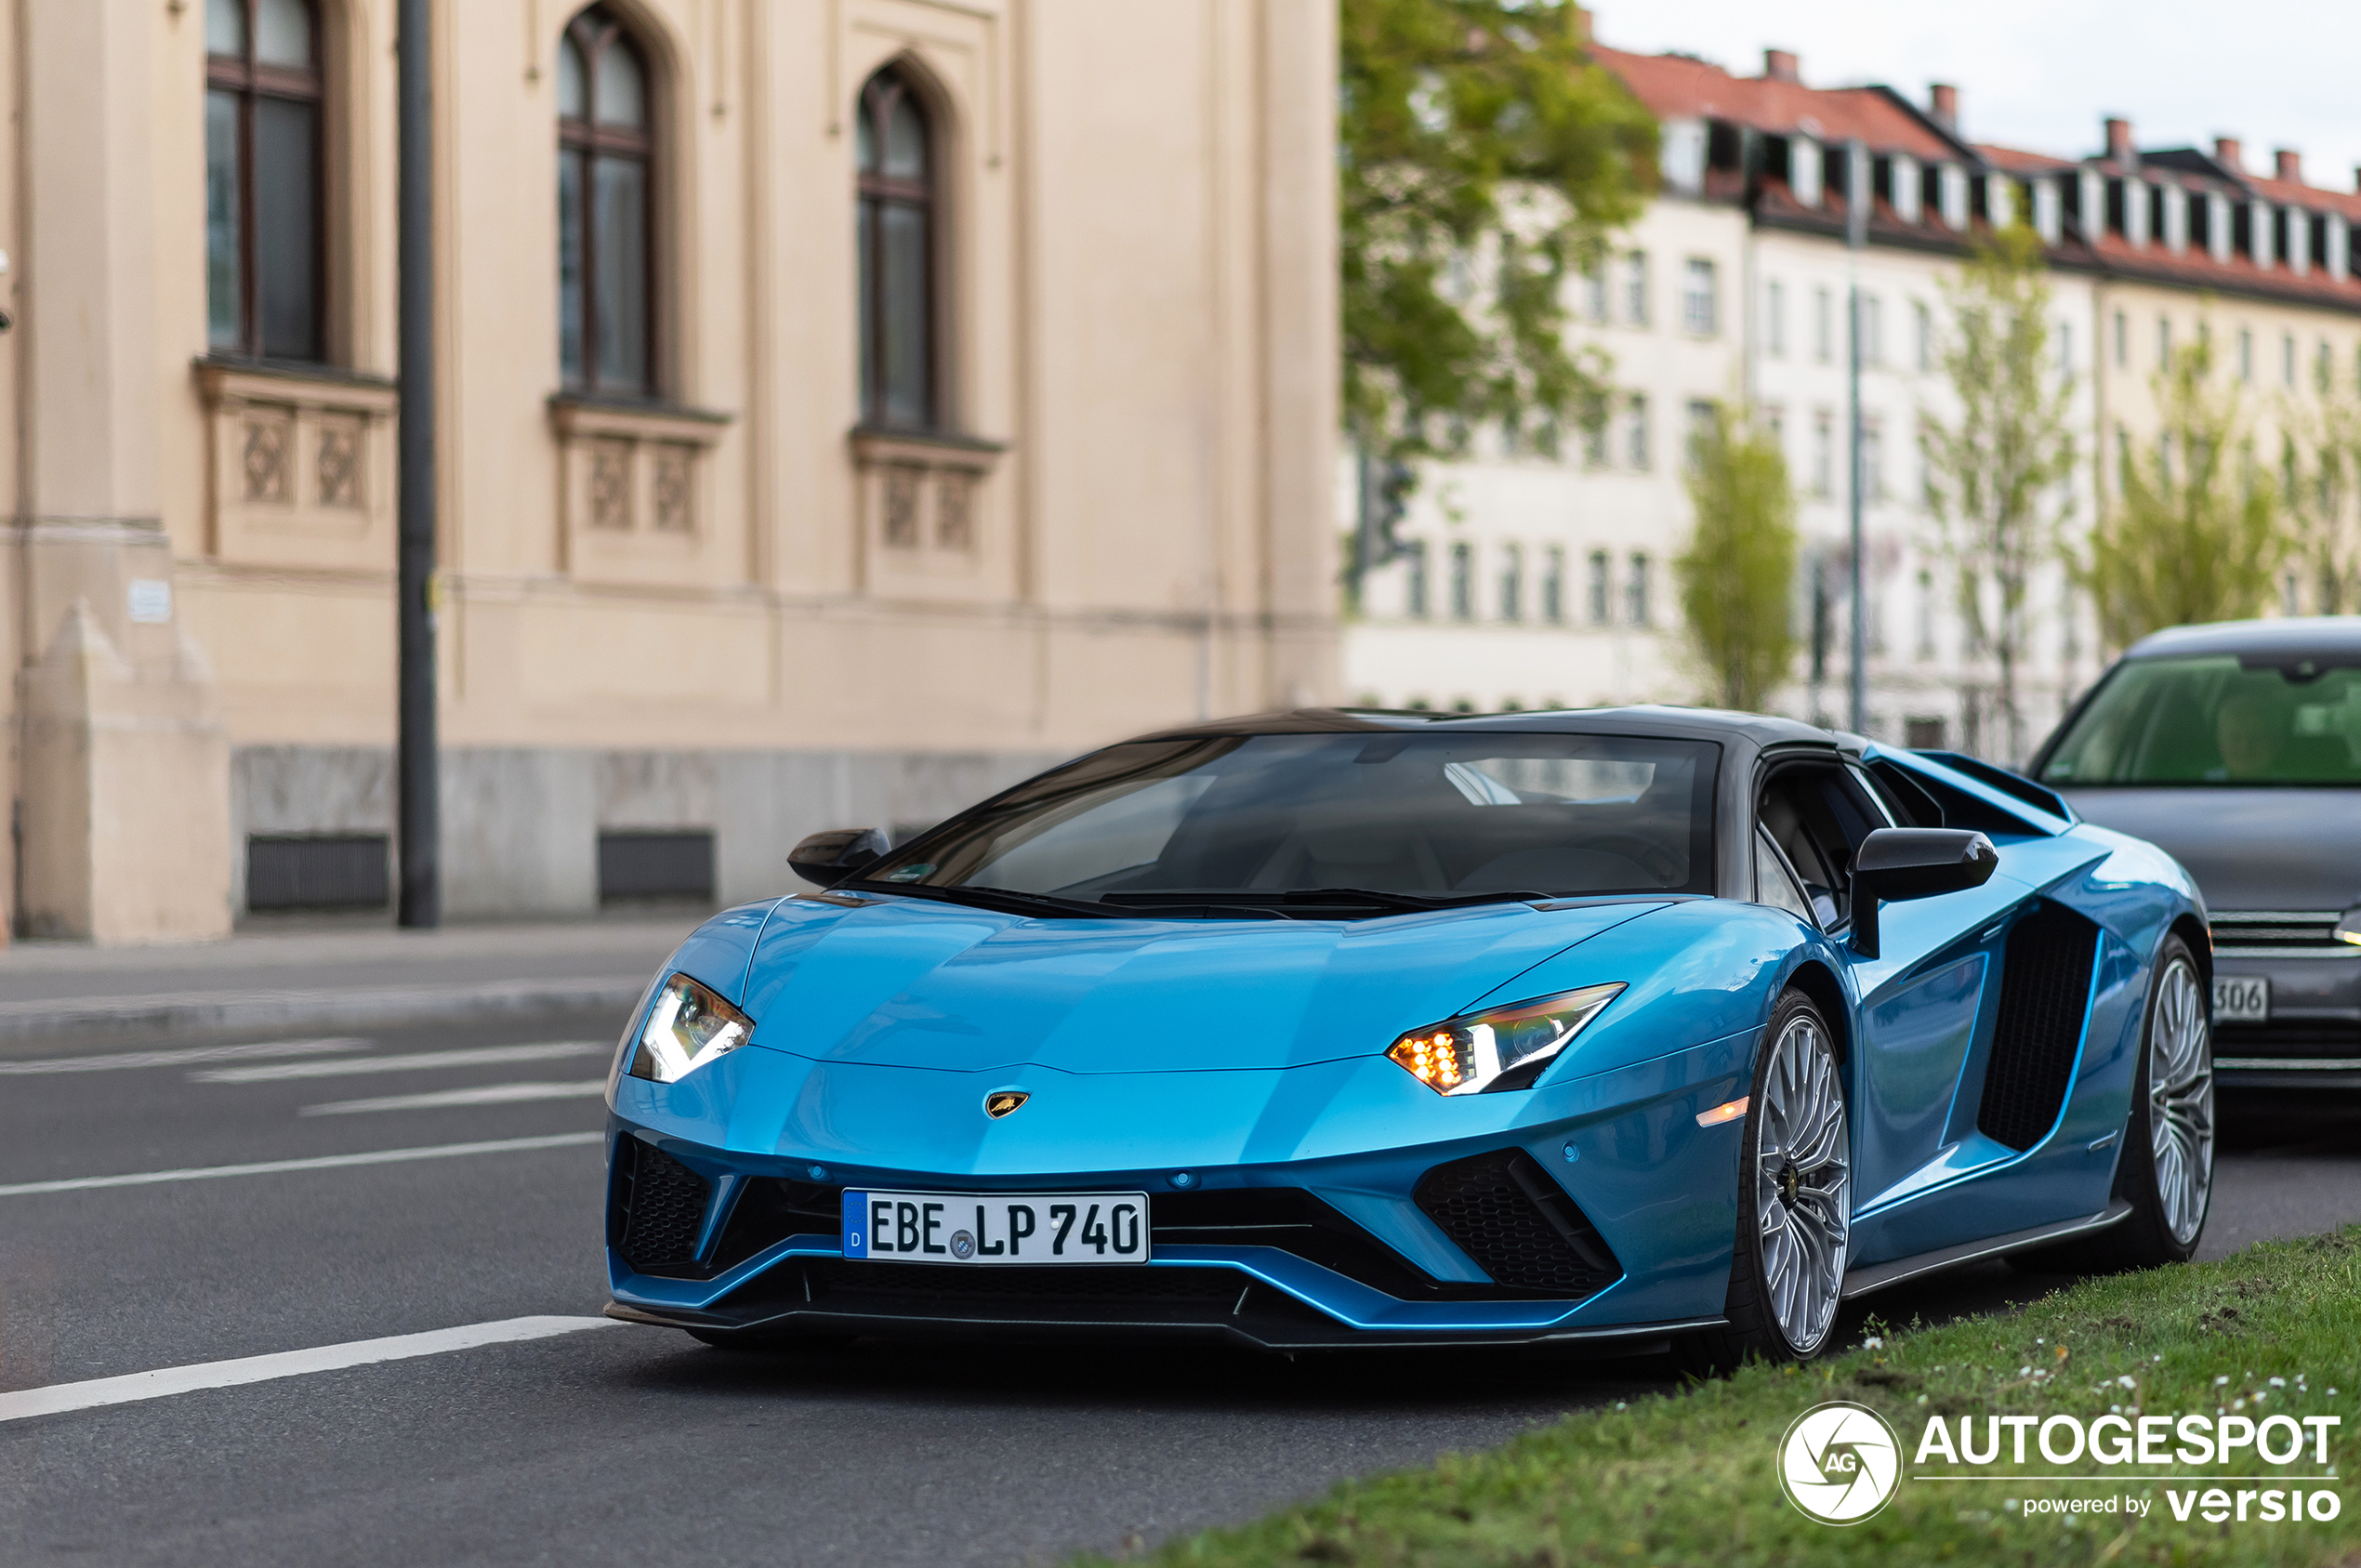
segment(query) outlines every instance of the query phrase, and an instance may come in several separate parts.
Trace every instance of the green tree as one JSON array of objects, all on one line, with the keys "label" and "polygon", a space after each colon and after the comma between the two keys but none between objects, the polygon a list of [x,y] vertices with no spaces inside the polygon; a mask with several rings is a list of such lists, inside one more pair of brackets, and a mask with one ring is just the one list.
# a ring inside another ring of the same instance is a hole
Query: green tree
[{"label": "green tree", "polygon": [[[1602,264],[1609,233],[1635,218],[1656,180],[1657,127],[1645,108],[1587,54],[1585,13],[1569,0],[1341,0],[1339,79],[1339,219],[1343,422],[1365,465],[1405,462],[1449,448],[1449,430],[1484,420],[1595,428],[1605,416],[1607,363],[1600,354],[1571,349],[1563,338],[1566,290],[1573,275]],[[1490,286],[1475,286],[1471,274],[1481,264]]]},{"label": "green tree", "polygon": [[2336,614],[2361,608],[2361,530],[2356,530],[2353,514],[2356,477],[2361,477],[2361,407],[2338,391],[2326,363],[2317,372],[2316,400],[2308,405],[2288,399],[2282,410],[2282,474],[2280,495],[2288,530],[2287,548],[2308,586],[2317,613]]},{"label": "green tree", "polygon": [[2022,222],[1991,237],[1944,286],[1951,327],[1941,363],[1956,402],[1956,418],[1922,416],[1919,440],[1925,461],[1927,509],[1936,520],[1941,549],[1953,570],[1960,612],[1974,643],[1991,651],[1998,675],[1996,696],[2011,761],[2023,757],[2025,737],[2017,684],[2028,632],[2025,609],[2030,584],[2042,567],[2059,556],[2062,527],[2072,508],[2071,479],[2077,458],[2071,420],[2074,379],[2057,370],[2049,324],[2051,296],[2039,238]]},{"label": "green tree", "polygon": [[2081,573],[2096,603],[2103,638],[2117,650],[2163,626],[2249,616],[2262,609],[2288,543],[2279,514],[2277,486],[2254,457],[2249,425],[2236,385],[2215,386],[2210,341],[2203,339],[2179,351],[2151,378],[2161,425],[2154,440],[2125,450],[2117,466],[2117,496],[2104,512],[2090,540]]},{"label": "green tree", "polygon": [[1692,440],[1686,482],[1695,523],[1688,546],[1672,562],[1688,639],[1708,682],[1708,702],[1739,711],[1761,711],[1787,677],[1799,643],[1790,616],[1798,549],[1795,501],[1781,446],[1749,416],[1717,403],[1712,421]]}]

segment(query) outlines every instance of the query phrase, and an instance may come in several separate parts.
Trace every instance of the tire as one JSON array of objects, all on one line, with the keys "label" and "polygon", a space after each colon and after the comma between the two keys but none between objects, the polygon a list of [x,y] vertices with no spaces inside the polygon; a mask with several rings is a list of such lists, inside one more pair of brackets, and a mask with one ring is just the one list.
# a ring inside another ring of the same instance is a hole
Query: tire
[{"label": "tire", "polygon": [[2169,934],[2158,949],[2112,1195],[2131,1205],[2125,1219],[2091,1237],[2016,1255],[2011,1261],[2026,1272],[2096,1273],[2125,1272],[2188,1261],[2197,1248],[2209,1210],[2215,1140],[2215,1113],[2209,1006],[2196,962],[2183,938]]},{"label": "tire", "polygon": [[1814,1004],[1800,991],[1788,990],[1774,1007],[1756,1059],[1738,1170],[1738,1220],[1723,1327],[1689,1337],[1675,1354],[1689,1370],[1723,1375],[1752,1358],[1774,1363],[1811,1361],[1831,1342],[1847,1258],[1851,1207],[1849,1120],[1829,1028]]}]

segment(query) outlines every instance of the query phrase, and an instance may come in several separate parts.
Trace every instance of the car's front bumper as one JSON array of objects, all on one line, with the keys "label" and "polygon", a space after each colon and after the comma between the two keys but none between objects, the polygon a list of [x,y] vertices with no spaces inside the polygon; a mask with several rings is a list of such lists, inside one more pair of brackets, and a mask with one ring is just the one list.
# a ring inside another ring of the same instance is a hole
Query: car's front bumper
[{"label": "car's front bumper", "polygon": [[2260,1023],[2217,1021],[2213,1028],[2217,1082],[2226,1087],[2361,1087],[2361,948],[2316,943],[2279,948],[2222,941],[2226,922],[2217,916],[2216,978],[2263,978],[2270,983],[2270,1016]]},{"label": "car's front bumper", "polygon": [[[609,1259],[613,1316],[726,1333],[1177,1334],[1291,1349],[1337,1345],[1552,1341],[1628,1347],[1720,1322],[1734,1230],[1739,1123],[1699,1127],[1696,1114],[1742,1092],[1753,1042],[1750,1034],[1528,1092],[1442,1100],[1382,1060],[1312,1065],[1224,1086],[1225,1073],[1079,1076],[1051,1085],[1041,1111],[1075,1117],[1066,1134],[1000,1160],[990,1144],[942,1136],[876,1140],[851,1149],[842,1134],[858,1114],[803,1119],[737,1100],[729,1075],[789,1072],[775,1061],[724,1061],[677,1087],[618,1079],[612,1128]],[[835,1211],[846,1188],[890,1192],[1147,1192],[1154,1260],[1144,1266],[1010,1267],[846,1260]],[[936,1098],[979,1124],[983,1076],[887,1069],[847,1070],[799,1062],[793,1103],[871,1101],[922,1127]],[[1371,1098],[1392,1102],[1414,1141],[1352,1146]]]}]

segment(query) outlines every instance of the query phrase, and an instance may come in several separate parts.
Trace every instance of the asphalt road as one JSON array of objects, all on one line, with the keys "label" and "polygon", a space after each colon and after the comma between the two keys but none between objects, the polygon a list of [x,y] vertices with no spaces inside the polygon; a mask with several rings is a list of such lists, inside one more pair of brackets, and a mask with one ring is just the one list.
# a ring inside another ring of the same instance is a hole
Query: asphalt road
[{"label": "asphalt road", "polygon": [[[14,1564],[538,1563],[995,1564],[1044,1561],[1246,1517],[1346,1477],[1498,1442],[1571,1409],[1670,1385],[1663,1363],[1460,1351],[1284,1360],[1218,1350],[1141,1352],[864,1343],[845,1351],[758,1359],[706,1349],[669,1330],[611,1326],[0,1423],[0,1561]],[[600,1150],[590,1141],[430,1159],[30,1192],[29,1183],[596,1132],[612,1021],[555,1018],[477,1030],[385,1034],[286,1053],[59,1072],[27,1072],[22,1050],[0,1061],[0,1392],[534,1316],[595,1318],[602,1302]],[[2361,1218],[2361,1100],[2237,1103],[2207,1250]],[[1893,1321],[1997,1308],[2052,1285],[1994,1266],[1874,1299]],[[402,1064],[401,1058],[489,1048],[499,1056]]]}]

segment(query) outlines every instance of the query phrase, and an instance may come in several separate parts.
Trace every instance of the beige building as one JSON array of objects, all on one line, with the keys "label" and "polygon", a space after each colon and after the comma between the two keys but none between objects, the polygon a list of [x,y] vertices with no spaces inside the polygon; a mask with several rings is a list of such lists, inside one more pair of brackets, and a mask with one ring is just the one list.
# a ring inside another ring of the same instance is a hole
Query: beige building
[{"label": "beige building", "polygon": [[[924,824],[1053,758],[1160,722],[1335,698],[1333,16],[1293,0],[440,0],[434,5],[442,865],[453,916],[581,913],[634,895],[732,899],[781,889],[785,849],[811,828]],[[392,0],[19,0],[0,43],[8,138],[0,481],[16,499],[0,563],[0,621],[20,674],[3,694],[20,845],[0,882],[11,930],[126,941],[217,936],[248,909],[383,903],[392,800],[396,174]]]}]

